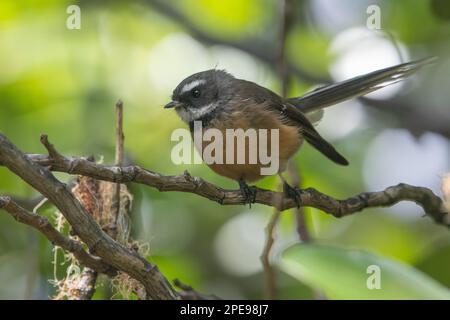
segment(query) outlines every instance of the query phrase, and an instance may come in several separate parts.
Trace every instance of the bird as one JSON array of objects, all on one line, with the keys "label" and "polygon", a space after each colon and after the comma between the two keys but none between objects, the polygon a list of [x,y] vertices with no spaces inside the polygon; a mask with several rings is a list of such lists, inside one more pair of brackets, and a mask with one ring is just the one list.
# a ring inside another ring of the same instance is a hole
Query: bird
[{"label": "bird", "polygon": [[[404,79],[424,66],[435,62],[435,57],[400,64],[375,71],[340,82],[322,86],[302,96],[290,98],[284,98],[272,91],[253,82],[236,78],[225,70],[212,69],[192,74],[180,82],[173,91],[171,101],[163,107],[167,109],[173,108],[181,119],[189,126],[192,137],[194,133],[194,122],[201,122],[203,130],[213,128],[223,133],[228,129],[278,129],[279,169],[277,173],[281,178],[286,196],[293,197],[298,206],[300,197],[299,190],[289,185],[282,174],[286,169],[287,163],[297,152],[305,141],[329,159],[339,165],[345,166],[349,164],[348,160],[320,135],[313,124],[323,117],[323,109],[349,99],[359,97]],[[262,162],[251,163],[247,160],[243,163],[208,163],[209,167],[218,174],[238,182],[246,203],[252,204],[255,200],[257,187],[247,185],[264,177],[261,173]],[[243,152],[248,153],[249,144],[245,144]],[[268,141],[269,148],[275,141]]]}]

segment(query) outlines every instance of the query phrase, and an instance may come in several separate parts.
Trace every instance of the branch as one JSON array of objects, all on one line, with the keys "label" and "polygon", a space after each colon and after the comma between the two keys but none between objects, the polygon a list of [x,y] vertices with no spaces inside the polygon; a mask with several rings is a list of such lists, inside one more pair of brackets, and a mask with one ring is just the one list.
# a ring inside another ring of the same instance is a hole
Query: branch
[{"label": "branch", "polygon": [[114,275],[115,271],[100,258],[87,253],[80,242],[66,237],[55,229],[46,217],[32,213],[21,207],[9,197],[4,196],[0,196],[0,209],[3,209],[11,215],[18,222],[23,223],[32,227],[44,234],[51,243],[62,248],[67,251],[72,253],[80,263],[82,265],[103,273]]},{"label": "branch", "polygon": [[276,299],[277,292],[276,283],[275,272],[272,265],[270,261],[270,255],[273,245],[275,241],[274,231],[279,219],[281,214],[280,210],[275,208],[273,213],[266,227],[266,239],[265,243],[260,259],[263,267],[265,284],[265,299],[272,300]]},{"label": "branch", "polygon": [[[119,166],[119,167],[123,165],[124,136],[123,129],[123,102],[120,100],[116,103],[115,110],[115,165]],[[120,182],[115,185],[115,189],[114,200],[112,210],[113,220],[113,224],[109,226],[107,232],[113,239],[117,240],[117,225],[118,219],[120,212],[121,203],[120,202],[121,186]]]},{"label": "branch", "polygon": [[[88,245],[90,252],[100,257],[109,265],[128,274],[143,284],[146,290],[147,296],[152,299],[177,299],[178,295],[156,266],[150,263],[136,253],[115,241],[105,234],[94,220],[67,188],[67,186],[56,179],[49,170],[34,162],[15,147],[4,135],[0,134],[0,162],[10,170],[42,194],[59,209],[81,240]],[[48,141],[46,136],[42,136],[41,140],[46,147],[52,159],[64,162],[66,158],[59,154],[56,150]]]},{"label": "branch", "polygon": [[220,298],[214,295],[208,295],[200,293],[196,291],[190,286],[185,284],[178,279],[175,279],[173,282],[176,287],[183,290],[179,292],[180,295],[183,300],[221,300]]},{"label": "branch", "polygon": [[[174,191],[192,193],[224,205],[246,205],[246,199],[239,190],[227,190],[214,185],[198,177],[193,177],[187,173],[175,176],[166,176],[134,165],[125,167],[109,166],[92,162],[86,158],[78,157],[66,157],[59,154],[55,159],[47,155],[37,154],[28,154],[26,159],[46,167],[53,171],[62,172],[87,176],[100,180],[124,183],[132,182],[156,188],[161,192]],[[421,206],[427,215],[437,223],[450,227],[450,220],[448,211],[444,208],[443,201],[428,188],[412,186],[405,184],[400,184],[378,192],[366,192],[344,200],[335,199],[312,188],[304,189],[299,189],[301,206],[317,208],[337,218],[353,214],[369,207],[389,207],[401,201],[412,201]],[[276,192],[256,187],[255,203],[276,207],[282,210],[297,207],[294,199],[283,197],[283,192]],[[2,149],[6,138],[0,134],[0,165],[5,165]],[[46,136],[43,136],[43,142],[46,147],[56,151],[48,141]]]},{"label": "branch", "polygon": [[[294,210],[296,221],[296,229],[298,236],[300,242],[305,243],[311,242],[312,239],[307,227],[305,217],[305,213],[302,207],[297,207],[299,208],[294,208]],[[287,171],[292,181],[292,185],[296,188],[301,185],[300,172],[296,165],[294,163],[290,162],[288,165]]]}]

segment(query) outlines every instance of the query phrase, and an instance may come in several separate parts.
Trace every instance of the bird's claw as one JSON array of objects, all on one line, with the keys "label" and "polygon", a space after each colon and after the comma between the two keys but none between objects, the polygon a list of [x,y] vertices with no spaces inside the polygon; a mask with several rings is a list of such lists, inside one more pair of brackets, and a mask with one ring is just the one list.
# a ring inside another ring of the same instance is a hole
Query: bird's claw
[{"label": "bird's claw", "polygon": [[283,191],[286,197],[290,198],[294,200],[297,206],[297,208],[300,208],[301,200],[301,190],[300,190],[297,188],[291,186],[286,182],[284,182],[283,185]]},{"label": "bird's claw", "polygon": [[257,188],[253,186],[249,186],[244,180],[239,180],[240,191],[241,191],[245,199],[245,203],[248,204],[249,204],[250,209],[253,202],[254,204],[256,200]]}]

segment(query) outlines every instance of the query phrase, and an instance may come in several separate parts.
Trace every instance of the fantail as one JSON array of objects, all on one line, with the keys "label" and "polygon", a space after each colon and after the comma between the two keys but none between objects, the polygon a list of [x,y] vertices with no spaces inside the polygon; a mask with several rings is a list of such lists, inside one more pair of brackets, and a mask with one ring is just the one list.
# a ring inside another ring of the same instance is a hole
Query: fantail
[{"label": "fantail", "polygon": [[[223,131],[227,129],[279,129],[279,174],[285,170],[287,162],[298,151],[304,139],[324,155],[336,163],[342,165],[348,165],[348,161],[329,143],[317,132],[308,117],[314,113],[317,121],[317,112],[321,112],[323,108],[343,101],[348,99],[361,96],[403,79],[423,66],[432,62],[434,57],[398,65],[373,72],[338,83],[321,87],[301,97],[284,99],[270,90],[248,81],[235,78],[225,71],[212,69],[194,74],[183,80],[173,92],[172,99],[164,108],[174,108],[183,121],[189,124],[192,133],[194,121],[201,121],[204,129],[213,128]],[[221,175],[239,182],[241,190],[248,201],[255,197],[255,191],[246,184],[262,178],[260,163],[253,164],[245,163],[243,164],[208,164],[212,170]],[[298,195],[294,189],[289,187],[281,175],[280,176],[285,184],[285,190],[298,201]]]}]

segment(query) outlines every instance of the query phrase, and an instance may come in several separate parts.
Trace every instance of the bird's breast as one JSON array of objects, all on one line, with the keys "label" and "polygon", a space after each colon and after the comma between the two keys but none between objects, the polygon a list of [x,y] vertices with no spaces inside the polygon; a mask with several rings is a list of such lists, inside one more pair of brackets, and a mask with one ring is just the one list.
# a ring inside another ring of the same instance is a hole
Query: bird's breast
[{"label": "bird's breast", "polygon": [[[221,132],[222,144],[215,143],[214,139],[202,140],[201,149],[197,145],[198,150],[209,167],[218,174],[234,180],[244,179],[246,181],[251,182],[262,179],[265,175],[261,169],[269,166],[266,160],[271,159],[272,163],[277,162],[277,170],[273,174],[284,171],[288,161],[297,151],[301,145],[303,140],[298,128],[285,124],[280,116],[266,108],[250,106],[224,114],[213,119],[203,129],[203,137],[207,129],[217,129],[216,133]],[[223,163],[210,163],[204,158],[212,154],[214,158],[219,150],[221,148]],[[213,142],[217,148],[211,148]]]}]

